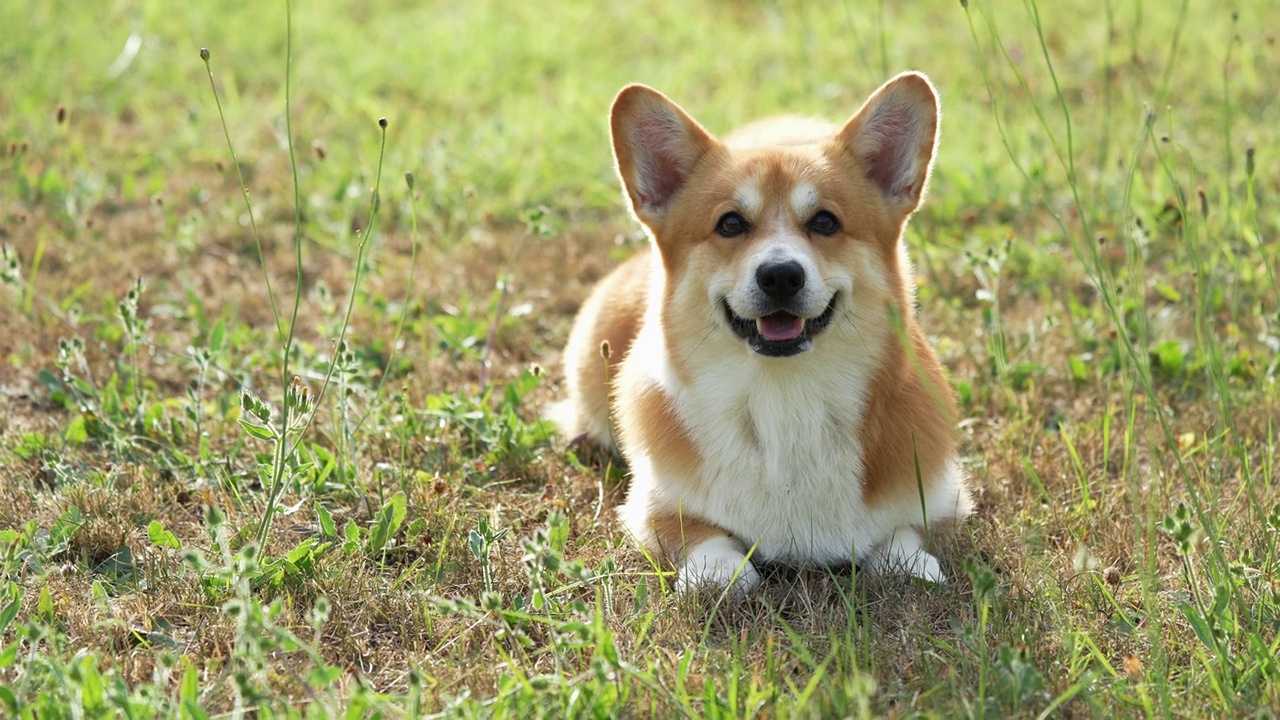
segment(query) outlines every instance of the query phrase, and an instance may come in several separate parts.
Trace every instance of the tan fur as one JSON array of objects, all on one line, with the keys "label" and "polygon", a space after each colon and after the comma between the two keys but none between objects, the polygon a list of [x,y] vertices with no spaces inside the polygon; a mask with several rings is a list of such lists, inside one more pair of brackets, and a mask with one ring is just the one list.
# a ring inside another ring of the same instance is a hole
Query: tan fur
[{"label": "tan fur", "polygon": [[875,383],[860,436],[867,453],[863,492],[868,505],[875,506],[891,496],[915,496],[919,493],[918,480],[927,490],[939,475],[944,463],[954,454],[956,443],[953,429],[955,414],[954,401],[943,371],[915,320],[907,314],[907,331],[911,344],[910,352],[898,346]]},{"label": "tan fur", "polygon": [[679,512],[663,511],[651,515],[649,528],[652,534],[647,538],[643,538],[645,545],[658,554],[664,565],[670,568],[676,568],[684,560],[686,548],[694,547],[709,539],[727,534],[724,529],[694,517]]},{"label": "tan fur", "polygon": [[[613,447],[612,435],[593,434],[583,419],[592,418],[597,426],[610,427],[610,386],[638,331],[645,304],[645,294],[648,283],[648,252],[641,252],[626,261],[598,283],[581,309],[565,351],[566,370],[569,377],[569,416],[562,424],[572,439],[585,434],[593,441],[607,447]],[[608,358],[603,357],[602,344],[608,342]]]},{"label": "tan fur", "polygon": [[696,483],[701,461],[698,451],[689,436],[688,431],[676,413],[670,396],[657,385],[638,383],[634,384],[623,381],[618,384],[632,392],[628,402],[621,405],[619,419],[622,446],[637,451],[644,451],[651,455],[656,469],[671,477],[688,479],[689,483]]},{"label": "tan fur", "polygon": [[[936,140],[937,116],[916,109],[937,105],[933,89],[922,75],[905,74],[885,85],[843,126],[805,118],[777,118],[751,123],[719,142],[676,105],[649,88],[634,86],[620,92],[611,117],[616,162],[634,214],[648,230],[658,254],[640,253],[601,281],[580,312],[566,351],[569,395],[576,416],[560,423],[570,433],[581,427],[597,442],[612,444],[613,433],[589,432],[616,423],[624,456],[644,459],[646,479],[657,483],[640,502],[629,500],[629,526],[644,544],[679,568],[691,550],[714,538],[731,537],[747,548],[752,538],[732,534],[712,520],[685,509],[680,498],[702,498],[725,490],[706,485],[706,456],[695,437],[742,431],[743,453],[762,452],[757,421],[746,408],[728,407],[723,418],[707,416],[673,395],[717,370],[705,363],[711,342],[723,356],[728,328],[709,304],[702,282],[714,272],[749,277],[756,261],[780,237],[804,236],[819,268],[852,269],[855,278],[841,308],[858,315],[832,320],[856,323],[848,351],[874,364],[859,417],[830,414],[816,442],[861,447],[861,479],[851,474],[867,511],[897,518],[919,506],[920,491],[956,489],[953,517],[970,509],[963,482],[946,474],[954,471],[956,409],[946,377],[914,315],[914,283],[900,246],[904,225],[923,199]],[[758,233],[728,240],[712,233],[717,217],[743,211],[741,203],[758,204],[762,214],[749,220]],[[838,236],[814,236],[797,208],[810,195],[842,224]],[[738,558],[719,544],[703,564],[721,579]],[[657,324],[642,351],[632,346],[647,321]],[[606,339],[612,347],[607,380],[599,346]],[[883,142],[901,135],[922,139],[917,146]],[[699,436],[686,422],[691,413],[705,423]],[[814,344],[837,342],[819,334]]]}]

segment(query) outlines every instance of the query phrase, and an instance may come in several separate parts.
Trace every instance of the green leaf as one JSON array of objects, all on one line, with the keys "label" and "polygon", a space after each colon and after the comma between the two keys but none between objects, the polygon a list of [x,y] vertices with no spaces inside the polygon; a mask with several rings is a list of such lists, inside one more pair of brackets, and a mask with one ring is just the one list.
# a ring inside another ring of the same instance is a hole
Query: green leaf
[{"label": "green leaf", "polygon": [[1157,367],[1170,375],[1180,374],[1186,365],[1186,356],[1181,344],[1177,341],[1171,340],[1159,344],[1151,350],[1152,359]]},{"label": "green leaf", "polygon": [[1086,361],[1080,355],[1072,355],[1068,357],[1068,361],[1070,372],[1073,378],[1078,381],[1087,381],[1089,378],[1089,367]]},{"label": "green leaf", "polygon": [[345,716],[346,720],[359,720],[364,717],[369,704],[369,699],[364,694],[355,694],[347,699],[347,706]]},{"label": "green leaf", "polygon": [[273,441],[278,437],[273,427],[258,425],[254,424],[243,418],[238,420],[242,427],[247,433],[256,438],[264,440]]},{"label": "green leaf", "polygon": [[225,322],[220,318],[211,331],[209,339],[209,349],[214,352],[220,351],[222,347],[225,335]]},{"label": "green leaf", "polygon": [[84,415],[78,415],[67,427],[64,431],[63,435],[67,442],[74,444],[82,444],[86,442],[88,438],[88,434],[86,420]]},{"label": "green leaf", "polygon": [[412,522],[406,530],[406,540],[411,541],[415,540],[423,536],[427,527],[426,518],[419,516]]},{"label": "green leaf", "polygon": [[316,539],[313,537],[308,537],[292,550],[287,553],[285,557],[287,562],[297,564],[306,559],[312,554],[316,544]]},{"label": "green leaf", "polygon": [[104,575],[111,582],[123,584],[132,582],[137,568],[131,549],[127,546],[122,546],[94,568],[94,572]]},{"label": "green leaf", "polygon": [[96,666],[96,658],[90,654],[82,657],[80,665],[80,673],[82,677],[80,684],[80,693],[85,709],[96,709],[105,705],[104,688],[101,676]]},{"label": "green leaf", "polygon": [[313,688],[325,688],[340,678],[343,673],[341,668],[327,665],[321,665],[312,669],[308,674],[308,684]]},{"label": "green leaf", "polygon": [[595,639],[597,649],[604,658],[613,668],[621,667],[619,655],[616,644],[614,643],[612,634],[604,627],[602,615],[597,612],[595,632]]},{"label": "green leaf", "polygon": [[1184,615],[1187,619],[1195,634],[1204,645],[1209,649],[1216,652],[1217,648],[1212,627],[1198,611],[1197,609],[1190,604],[1185,602],[1180,605]]},{"label": "green leaf", "polygon": [[46,585],[41,591],[38,599],[37,610],[37,614],[46,621],[51,621],[54,616],[54,606],[49,588]]},{"label": "green leaf", "polygon": [[15,618],[20,608],[20,591],[13,593],[14,598],[0,613],[0,632],[3,632]]},{"label": "green leaf", "polygon": [[1170,302],[1176,303],[1180,301],[1182,297],[1180,293],[1173,287],[1166,283],[1157,283],[1155,287],[1156,291],[1163,297]]},{"label": "green leaf", "polygon": [[322,535],[326,538],[334,538],[338,535],[335,523],[331,514],[323,505],[316,503],[314,507],[320,526]]},{"label": "green leaf", "polygon": [[198,699],[199,693],[199,678],[195,665],[187,661],[187,667],[183,674],[181,682],[180,697],[184,702],[189,702],[194,704]]},{"label": "green leaf", "polygon": [[183,699],[181,709],[183,718],[194,720],[208,720],[209,716],[204,710],[197,705],[194,699],[191,700]]},{"label": "green leaf", "polygon": [[4,669],[10,667],[13,663],[17,656],[17,653],[21,644],[21,640],[16,640],[0,650],[0,669]]},{"label": "green leaf", "polygon": [[162,523],[158,521],[152,521],[147,528],[148,538],[158,547],[167,548],[177,550],[181,549],[181,544],[173,533],[165,529]]},{"label": "green leaf", "polygon": [[398,531],[405,517],[407,500],[404,491],[396,493],[377,514],[369,536],[368,549],[371,554],[380,554]]},{"label": "green leaf", "polygon": [[556,512],[551,512],[548,518],[548,544],[555,552],[563,552],[567,545],[569,530],[567,519],[563,514]]}]

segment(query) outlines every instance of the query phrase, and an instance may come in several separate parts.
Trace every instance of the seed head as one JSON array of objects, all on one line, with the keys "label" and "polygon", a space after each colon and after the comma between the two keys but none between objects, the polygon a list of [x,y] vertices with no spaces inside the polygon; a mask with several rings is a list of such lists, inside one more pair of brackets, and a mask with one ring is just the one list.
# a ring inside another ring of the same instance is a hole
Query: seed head
[{"label": "seed head", "polygon": [[314,405],[314,399],[311,394],[308,386],[303,383],[300,377],[295,376],[288,387],[285,396],[287,405],[292,409],[296,409],[300,415],[305,415],[310,412]]},{"label": "seed head", "polygon": [[201,48],[199,52],[200,57],[203,61],[208,62],[210,58],[210,51],[206,48]]},{"label": "seed head", "polygon": [[378,122],[380,128],[385,129],[388,127],[388,121],[386,117],[381,117]]},{"label": "seed head", "polygon": [[240,402],[241,410],[246,413],[252,416],[264,424],[269,423],[271,414],[268,405],[251,391],[246,388],[241,390]]},{"label": "seed head", "polygon": [[1139,658],[1135,655],[1130,654],[1123,659],[1122,665],[1125,673],[1131,681],[1140,681],[1143,677],[1143,664]]},{"label": "seed head", "polygon": [[405,180],[408,187],[411,192],[414,188],[414,176],[412,172],[405,172]]},{"label": "seed head", "polygon": [[611,354],[611,348],[610,344],[608,340],[603,340],[600,345],[600,354],[603,359],[608,360]]},{"label": "seed head", "polygon": [[1252,179],[1255,171],[1255,147],[1250,147],[1246,149],[1246,174],[1247,178]]},{"label": "seed head", "polygon": [[66,123],[68,116],[67,108],[63,105],[59,104],[56,109],[55,114],[55,120],[58,125],[62,125]]},{"label": "seed head", "polygon": [[1203,188],[1198,188],[1197,192],[1200,203],[1202,218],[1208,219],[1209,207],[1207,196]]}]

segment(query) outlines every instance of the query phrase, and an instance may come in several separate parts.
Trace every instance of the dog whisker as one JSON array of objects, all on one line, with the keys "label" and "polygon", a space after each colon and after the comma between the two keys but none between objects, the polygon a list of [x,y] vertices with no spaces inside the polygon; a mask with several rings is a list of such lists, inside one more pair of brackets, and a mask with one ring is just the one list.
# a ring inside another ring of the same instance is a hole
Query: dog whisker
[{"label": "dog whisker", "polygon": [[[633,474],[621,520],[641,543],[678,566],[680,593],[709,583],[740,598],[762,581],[755,564],[829,565],[864,562],[940,582],[944,578],[915,528],[923,519],[962,518],[972,510],[955,452],[953,402],[937,402],[946,391],[944,373],[914,315],[883,306],[881,295],[905,307],[914,286],[898,264],[866,264],[831,210],[857,202],[848,185],[825,181],[833,173],[866,178],[856,192],[892,194],[908,187],[922,193],[931,166],[938,112],[936,93],[923,74],[903,73],[872,95],[848,134],[819,122],[764,121],[709,152],[704,133],[669,98],[641,85],[620,92],[610,121],[618,167],[637,216],[646,224],[664,269],[653,270],[643,255],[600,283],[604,299],[589,303],[578,318],[566,357],[591,361],[569,366],[570,402],[582,416],[563,423],[566,433],[579,427],[606,436],[614,420]],[[600,336],[623,337],[634,343],[612,388],[601,396]],[[871,203],[863,220],[884,227],[895,218]],[[902,384],[884,379],[906,369],[911,363],[922,382]],[[891,350],[905,338],[914,345],[910,358]],[[665,281],[679,286],[680,293],[662,292]],[[707,172],[689,172],[700,162]],[[668,370],[678,363],[678,381]]]}]

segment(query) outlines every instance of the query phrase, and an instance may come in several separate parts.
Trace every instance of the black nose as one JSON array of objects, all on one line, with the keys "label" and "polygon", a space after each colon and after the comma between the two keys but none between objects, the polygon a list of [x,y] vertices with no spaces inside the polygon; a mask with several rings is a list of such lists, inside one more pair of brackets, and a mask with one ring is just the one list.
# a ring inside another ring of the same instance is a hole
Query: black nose
[{"label": "black nose", "polygon": [[793,260],[784,262],[763,264],[758,267],[756,273],[757,284],[762,291],[770,297],[779,300],[789,299],[797,294],[805,286],[805,275],[804,270],[798,262]]}]

